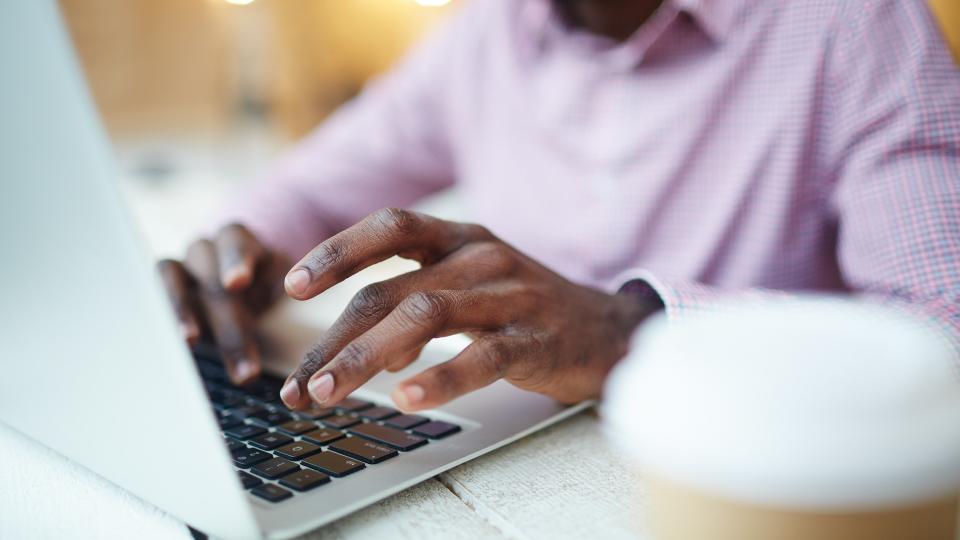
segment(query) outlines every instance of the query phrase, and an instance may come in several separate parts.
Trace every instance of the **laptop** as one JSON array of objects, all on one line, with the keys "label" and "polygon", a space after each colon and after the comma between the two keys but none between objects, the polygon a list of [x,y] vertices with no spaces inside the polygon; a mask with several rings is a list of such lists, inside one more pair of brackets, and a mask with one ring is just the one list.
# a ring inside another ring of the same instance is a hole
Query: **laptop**
[{"label": "laptop", "polygon": [[222,538],[289,538],[309,531],[580,411],[589,403],[566,407],[501,381],[440,408],[411,417],[392,410],[388,392],[407,373],[381,374],[338,407],[291,414],[277,399],[282,374],[266,375],[246,389],[230,385],[213,350],[190,351],[182,341],[153,263],[124,206],[108,144],[88,96],[54,0],[4,0],[0,5],[0,323],[0,420],[205,533]]}]

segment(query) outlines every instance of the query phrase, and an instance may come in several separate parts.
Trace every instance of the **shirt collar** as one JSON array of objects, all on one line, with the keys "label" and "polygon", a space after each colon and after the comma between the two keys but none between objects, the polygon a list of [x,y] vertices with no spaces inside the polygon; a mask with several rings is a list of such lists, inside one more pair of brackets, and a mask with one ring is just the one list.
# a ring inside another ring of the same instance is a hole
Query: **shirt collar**
[{"label": "shirt collar", "polygon": [[[727,38],[735,27],[746,0],[665,0],[665,4],[670,4],[677,10],[688,13],[705,32],[714,40],[720,42]],[[554,22],[559,22],[559,18],[553,5],[553,0],[523,0],[524,4],[522,11],[523,25],[537,37],[543,39]]]},{"label": "shirt collar", "polygon": [[728,37],[738,21],[741,10],[744,6],[746,0],[666,0],[674,4],[676,8],[691,15],[694,19],[711,38],[719,42],[724,40]]}]

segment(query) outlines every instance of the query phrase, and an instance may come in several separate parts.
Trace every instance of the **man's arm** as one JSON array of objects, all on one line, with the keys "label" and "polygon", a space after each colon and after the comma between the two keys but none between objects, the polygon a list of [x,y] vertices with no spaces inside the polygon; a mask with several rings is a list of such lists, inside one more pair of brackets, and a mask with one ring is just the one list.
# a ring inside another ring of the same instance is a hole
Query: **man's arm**
[{"label": "man's arm", "polygon": [[454,61],[479,28],[476,18],[466,20],[478,6],[470,3],[417,46],[399,64],[339,110],[286,154],[264,178],[238,194],[217,221],[221,224],[234,222],[243,224],[266,245],[276,248],[292,260],[296,260],[322,240],[356,222],[374,210],[388,206],[406,206],[427,195],[450,185],[454,175],[453,154],[444,106]]},{"label": "man's arm", "polygon": [[960,339],[960,69],[953,63],[950,52],[923,1],[887,1],[872,6],[872,11],[860,13],[859,23],[840,36],[837,43],[836,108],[841,137],[834,141],[838,167],[833,203],[839,217],[839,262],[847,283],[868,295],[903,302],[945,324],[954,337]]},{"label": "man's arm", "polygon": [[[950,53],[922,0],[887,0],[878,2],[850,2],[839,23],[828,58],[827,107],[821,138],[831,176],[818,180],[830,198],[830,207],[839,226],[838,259],[845,282],[864,299],[901,305],[943,324],[951,338],[960,344],[960,69],[953,64]],[[707,309],[725,299],[758,300],[787,293],[755,289],[726,290],[699,283],[665,280],[641,270],[625,274],[620,282],[637,277],[631,288],[644,287],[657,291],[671,317],[681,317],[685,311]]]},{"label": "man's arm", "polygon": [[210,340],[216,343],[234,383],[251,381],[260,372],[260,352],[254,333],[257,318],[281,293],[280,282],[289,265],[318,243],[376,208],[389,205],[405,205],[452,182],[453,159],[443,100],[450,79],[456,76],[451,66],[483,27],[475,12],[482,3],[468,4],[443,27],[426,39],[397,67],[345,107],[292,150],[264,180],[239,193],[204,238],[194,241],[183,261],[167,260],[159,265],[187,341]]}]

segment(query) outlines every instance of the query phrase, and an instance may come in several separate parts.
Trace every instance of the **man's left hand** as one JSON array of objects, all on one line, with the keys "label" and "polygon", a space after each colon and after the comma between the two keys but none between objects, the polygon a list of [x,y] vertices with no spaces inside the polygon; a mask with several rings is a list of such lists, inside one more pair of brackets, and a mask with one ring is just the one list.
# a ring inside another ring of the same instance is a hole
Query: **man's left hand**
[{"label": "man's left hand", "polygon": [[502,378],[523,389],[540,392],[566,404],[598,396],[607,373],[624,354],[635,326],[659,306],[627,294],[612,295],[570,282],[500,240],[482,226],[451,222],[404,210],[388,209],[376,212],[359,223],[321,243],[292,268],[285,279],[286,292],[295,299],[307,300],[363,269],[395,255],[418,261],[422,268],[361,289],[329,331],[316,343],[284,386],[280,396],[291,409],[304,409],[314,401],[321,405],[334,405],[382,370],[397,371],[411,364],[431,338],[467,332],[477,339],[449,361],[429,368],[403,381],[393,393],[394,402],[406,412],[435,407]]}]

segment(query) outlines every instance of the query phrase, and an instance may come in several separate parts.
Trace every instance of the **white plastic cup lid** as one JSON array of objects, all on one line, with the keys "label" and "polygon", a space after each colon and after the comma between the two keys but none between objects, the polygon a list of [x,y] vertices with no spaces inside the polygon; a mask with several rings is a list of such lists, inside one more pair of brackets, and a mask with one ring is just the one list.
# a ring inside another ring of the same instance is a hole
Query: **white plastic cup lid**
[{"label": "white plastic cup lid", "polygon": [[819,298],[723,307],[672,322],[659,318],[643,325],[634,339],[630,354],[616,368],[607,386],[603,412],[611,438],[635,460],[642,471],[708,492],[747,502],[808,509],[873,508],[927,500],[960,492],[960,380],[955,349],[938,330],[898,310],[831,298]]}]

